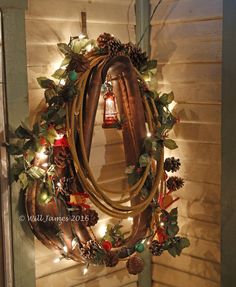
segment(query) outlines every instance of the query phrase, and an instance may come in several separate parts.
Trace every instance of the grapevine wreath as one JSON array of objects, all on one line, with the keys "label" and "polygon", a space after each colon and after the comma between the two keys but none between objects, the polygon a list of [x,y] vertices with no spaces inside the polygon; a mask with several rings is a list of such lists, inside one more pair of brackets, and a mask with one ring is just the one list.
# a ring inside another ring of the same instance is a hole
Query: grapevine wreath
[{"label": "grapevine wreath", "polygon": [[[183,178],[170,175],[180,169],[180,160],[173,157],[164,159],[164,148],[173,149],[177,148],[176,143],[167,136],[177,121],[168,108],[174,98],[172,93],[161,94],[151,90],[144,78],[151,74],[156,66],[156,61],[147,59],[146,55],[136,46],[130,43],[124,44],[110,34],[102,33],[96,41],[71,37],[69,44],[61,43],[57,45],[64,57],[61,66],[52,76],[55,80],[43,77],[37,79],[39,84],[45,91],[46,108],[39,114],[32,128],[23,123],[15,130],[16,140],[9,147],[9,153],[15,156],[15,163],[13,167],[13,179],[20,182],[25,195],[25,204],[30,226],[38,239],[49,248],[58,250],[62,257],[87,264],[95,264],[113,267],[121,260],[126,260],[129,273],[136,274],[142,271],[144,262],[138,254],[147,249],[155,256],[160,256],[164,251],[168,251],[174,257],[181,254],[182,249],[189,246],[189,239],[178,236],[179,229],[177,220],[178,214],[177,208],[170,209],[171,204],[177,200],[172,198],[172,193],[183,186]],[[101,90],[104,94],[104,128],[117,128],[122,130],[129,187],[122,191],[104,188],[96,180],[89,165],[89,161],[95,117]],[[133,217],[133,225],[131,233],[125,238],[120,224],[108,225],[104,238],[97,238],[92,230],[98,221],[98,210],[118,220]],[[39,220],[47,218],[61,218],[61,220]],[[116,195],[122,195],[119,200]],[[91,208],[91,203],[97,210]],[[72,220],[77,217],[81,220]]]}]

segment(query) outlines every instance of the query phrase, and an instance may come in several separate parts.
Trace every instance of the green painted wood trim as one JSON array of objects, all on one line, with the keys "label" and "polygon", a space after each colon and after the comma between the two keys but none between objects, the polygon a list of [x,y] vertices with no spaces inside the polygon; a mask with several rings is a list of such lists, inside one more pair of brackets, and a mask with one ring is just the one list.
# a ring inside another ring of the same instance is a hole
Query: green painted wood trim
[{"label": "green painted wood trim", "polygon": [[[2,8],[2,15],[3,37],[3,46],[4,50],[3,54],[4,60],[4,80],[7,114],[7,126],[10,127],[15,128],[19,125],[20,121],[25,120],[29,113],[28,109],[27,90],[26,52],[25,29],[25,11],[22,9],[15,9],[11,8],[7,9]],[[34,246],[33,236],[26,221],[21,223],[18,219],[24,204],[24,200],[19,200],[20,196],[20,190],[19,185],[13,184],[11,187],[11,199],[12,237],[8,240],[12,239],[13,269],[14,287],[35,287],[35,269]]]},{"label": "green painted wood trim", "polygon": [[145,264],[144,269],[138,276],[138,287],[152,287],[152,256],[150,251],[148,250],[146,250],[140,255],[142,259],[143,259]]},{"label": "green painted wood trim", "polygon": [[235,173],[236,171],[236,139],[235,135],[236,117],[236,36],[236,19],[235,15],[236,7],[236,1],[234,0],[223,1],[223,53],[222,76],[222,172],[221,215],[221,287],[236,287],[236,274],[235,270],[236,262],[236,250],[235,246],[236,240],[236,191],[235,193],[236,181]]},{"label": "green painted wood trim", "polygon": [[[150,1],[148,0],[136,0],[135,2],[136,18],[136,43],[138,43],[142,36],[145,31],[145,34],[140,44],[141,49],[147,53],[149,56],[150,52]],[[138,286],[141,287],[151,287],[152,285],[152,258],[151,254],[149,250],[145,250],[140,256],[143,258],[145,265],[143,272],[138,275]]]},{"label": "green painted wood trim", "polygon": [[135,4],[136,14],[136,43],[138,43],[145,30],[146,30],[145,34],[140,44],[140,46],[142,50],[147,52],[148,56],[150,53],[150,5],[149,0],[136,0]]},{"label": "green painted wood trim", "polygon": [[28,3],[28,1],[26,0],[0,0],[0,8],[2,9],[6,8],[10,8],[25,9],[23,10],[27,9]]}]

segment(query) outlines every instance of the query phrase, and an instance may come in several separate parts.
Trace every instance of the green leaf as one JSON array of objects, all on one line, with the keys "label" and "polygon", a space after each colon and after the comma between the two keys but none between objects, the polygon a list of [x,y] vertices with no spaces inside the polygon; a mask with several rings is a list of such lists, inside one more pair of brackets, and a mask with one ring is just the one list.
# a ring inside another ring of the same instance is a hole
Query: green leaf
[{"label": "green leaf", "polygon": [[7,146],[7,150],[10,155],[19,155],[23,154],[23,150],[22,146],[15,144],[11,144]]},{"label": "green leaf", "polygon": [[26,188],[27,188],[29,183],[28,180],[27,176],[25,172],[21,172],[23,173],[20,173],[19,178],[21,185],[24,191]]},{"label": "green leaf", "polygon": [[28,175],[35,179],[39,179],[43,178],[46,172],[45,170],[39,167],[35,166],[31,167],[28,171],[27,169],[27,174],[30,174]]},{"label": "green leaf", "polygon": [[61,63],[61,67],[68,65],[72,58],[71,55],[67,55]]},{"label": "green leaf", "polygon": [[171,139],[165,139],[164,142],[164,146],[169,149],[172,150],[177,149],[175,148],[179,148],[178,147],[175,141]]},{"label": "green leaf", "polygon": [[76,40],[73,42],[72,51],[75,53],[80,54],[85,50],[88,45],[92,45],[92,47],[96,45],[96,41],[92,39],[91,40],[87,39],[83,39],[81,40]]},{"label": "green leaf", "polygon": [[139,163],[140,167],[146,167],[150,160],[150,158],[148,154],[142,154],[139,158]]},{"label": "green leaf", "polygon": [[60,68],[58,69],[51,75],[52,77],[57,79],[61,79],[66,77],[66,71],[67,70]]},{"label": "green leaf", "polygon": [[49,88],[51,89],[46,89],[44,93],[45,97],[46,103],[50,103],[50,102],[52,99],[53,98],[58,95],[56,94],[55,89]]},{"label": "green leaf", "polygon": [[180,248],[182,249],[186,248],[190,246],[190,242],[188,238],[183,237],[182,239],[181,237],[179,244],[180,244]]},{"label": "green leaf", "polygon": [[25,143],[23,147],[23,150],[26,151],[29,149],[31,149],[35,150],[35,146],[36,146],[35,140],[29,140],[26,142]]},{"label": "green leaf", "polygon": [[134,185],[139,179],[139,175],[135,172],[134,172],[130,174],[128,174],[128,184],[130,185]]},{"label": "green leaf", "polygon": [[174,237],[179,231],[179,227],[175,224],[176,225],[168,225],[167,229],[167,233],[170,237]]},{"label": "green leaf", "polygon": [[65,55],[69,55],[72,54],[72,51],[70,47],[65,43],[58,43],[57,46],[60,52],[61,52]]},{"label": "green leaf", "polygon": [[170,216],[171,216],[174,217],[172,216],[177,217],[178,215],[178,208],[176,207],[177,208],[173,208],[170,212]]},{"label": "green leaf", "polygon": [[15,134],[18,138],[23,139],[28,139],[32,138],[32,133],[25,128],[21,125],[15,130]]},{"label": "green leaf", "polygon": [[174,99],[174,95],[172,91],[171,93],[167,94],[168,93],[163,94],[159,99],[161,103],[165,106],[169,105]]},{"label": "green leaf", "polygon": [[48,129],[46,137],[47,141],[51,144],[53,144],[57,136],[57,133],[55,129],[53,128],[49,128],[51,129]]},{"label": "green leaf", "polygon": [[150,60],[147,62],[147,66],[148,70],[151,70],[156,68],[157,66],[157,60]]},{"label": "green leaf", "polygon": [[49,79],[46,77],[40,77],[36,79],[38,80],[37,81],[41,88],[42,88],[46,89],[55,87],[55,82],[53,80]]},{"label": "green leaf", "polygon": [[33,130],[32,131],[34,135],[38,135],[40,130],[40,125],[37,121],[33,126]]},{"label": "green leaf", "polygon": [[175,247],[172,247],[168,249],[169,254],[174,257],[176,257],[178,255]]},{"label": "green leaf", "polygon": [[161,157],[162,149],[163,148],[157,148],[155,152],[153,152],[153,156],[156,161],[159,161]]}]

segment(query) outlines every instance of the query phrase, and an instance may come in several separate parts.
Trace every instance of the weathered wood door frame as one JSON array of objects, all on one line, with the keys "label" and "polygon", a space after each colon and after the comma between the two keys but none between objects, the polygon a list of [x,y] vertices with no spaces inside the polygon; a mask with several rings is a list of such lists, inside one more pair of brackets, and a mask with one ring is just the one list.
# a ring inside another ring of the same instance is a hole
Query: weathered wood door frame
[{"label": "weathered wood door frame", "polygon": [[[3,138],[4,142],[9,140],[9,128],[16,128],[20,121],[25,120],[28,114],[27,89],[26,52],[25,29],[25,10],[27,7],[27,0],[0,0],[0,6],[2,14],[2,35],[3,57],[3,83],[4,113],[4,122],[5,128]],[[5,147],[1,145],[1,165],[4,166],[6,172],[1,174],[1,211],[2,233],[4,256],[3,258],[5,287],[35,287],[35,271],[34,248],[33,237],[26,222],[20,222],[19,218],[20,212],[19,202],[20,190],[19,186],[16,184],[9,186],[10,165],[12,161],[8,158]]]}]

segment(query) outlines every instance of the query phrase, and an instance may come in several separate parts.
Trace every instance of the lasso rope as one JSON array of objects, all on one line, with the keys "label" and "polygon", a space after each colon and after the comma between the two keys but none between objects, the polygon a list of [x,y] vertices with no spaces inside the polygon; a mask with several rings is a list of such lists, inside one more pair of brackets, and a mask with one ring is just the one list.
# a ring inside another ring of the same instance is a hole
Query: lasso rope
[{"label": "lasso rope", "polygon": [[[113,200],[106,194],[124,193],[124,190],[120,191],[107,189],[103,188],[99,185],[94,177],[88,161],[88,158],[86,152],[83,131],[83,105],[86,94],[85,88],[88,81],[91,70],[96,67],[103,67],[107,61],[107,57],[103,56],[96,59],[91,59],[90,69],[81,76],[77,83],[80,93],[78,97],[73,101],[72,105],[67,105],[67,121],[68,139],[70,146],[70,148],[78,178],[83,188],[89,193],[91,201],[102,211],[110,216],[122,219],[139,214],[146,209],[152,200],[156,193],[158,193],[158,187],[162,176],[164,155],[163,149],[162,147],[161,155],[155,174],[155,178],[151,189],[149,195],[139,203],[135,205],[124,206],[122,204],[130,202],[133,198],[139,194],[144,185],[151,168],[152,157],[150,157],[144,173],[136,184],[132,187],[126,189],[125,192],[129,194],[128,196],[119,200]],[[158,116],[156,108],[153,116],[149,102],[145,96],[143,96],[143,101],[144,109],[149,129],[153,133],[155,130],[154,123]],[[78,132],[80,147],[80,160],[77,154],[75,136]],[[153,104],[151,101],[151,105],[153,108]]]}]

